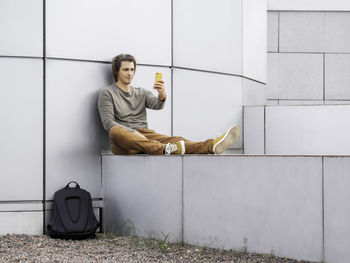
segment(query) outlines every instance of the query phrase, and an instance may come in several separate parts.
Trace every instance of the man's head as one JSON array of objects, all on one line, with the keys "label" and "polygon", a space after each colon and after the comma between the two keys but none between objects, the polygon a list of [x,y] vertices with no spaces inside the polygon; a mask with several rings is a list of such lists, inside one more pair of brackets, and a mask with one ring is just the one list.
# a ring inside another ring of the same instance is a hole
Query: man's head
[{"label": "man's head", "polygon": [[121,54],[113,58],[112,63],[112,73],[114,78],[117,83],[118,79],[118,75],[120,74],[123,74],[123,72],[121,72],[121,69],[127,67],[128,69],[132,67],[133,69],[132,77],[133,77],[136,69],[136,62],[135,58],[131,55],[127,54]]}]

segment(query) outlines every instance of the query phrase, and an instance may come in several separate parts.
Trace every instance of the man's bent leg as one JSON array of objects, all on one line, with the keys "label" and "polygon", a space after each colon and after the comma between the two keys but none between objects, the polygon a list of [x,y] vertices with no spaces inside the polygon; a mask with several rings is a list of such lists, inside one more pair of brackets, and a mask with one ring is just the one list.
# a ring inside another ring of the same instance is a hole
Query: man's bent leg
[{"label": "man's bent leg", "polygon": [[204,154],[213,153],[212,149],[213,143],[213,139],[210,139],[203,142],[195,142],[188,140],[184,139],[183,137],[175,136],[169,136],[156,133],[154,130],[146,129],[138,129],[137,131],[143,135],[148,139],[157,141],[164,144],[169,143],[175,143],[181,140],[184,140],[185,144],[186,154]]},{"label": "man's bent leg", "polygon": [[126,154],[145,153],[155,155],[159,155],[163,154],[163,152],[165,145],[155,140],[148,139],[140,133],[136,131],[129,130],[119,126],[113,126],[110,131],[110,139],[112,143],[112,152],[115,154]]}]

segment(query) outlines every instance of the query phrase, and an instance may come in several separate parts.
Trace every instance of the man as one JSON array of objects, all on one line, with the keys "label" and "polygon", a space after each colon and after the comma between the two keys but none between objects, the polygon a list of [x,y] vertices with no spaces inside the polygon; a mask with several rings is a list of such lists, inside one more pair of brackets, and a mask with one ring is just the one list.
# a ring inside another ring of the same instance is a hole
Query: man
[{"label": "man", "polygon": [[112,146],[112,153],[120,155],[141,153],[162,155],[179,154],[191,153],[196,154],[204,153],[221,154],[240,137],[240,129],[238,125],[233,126],[229,130],[219,137],[215,139],[210,139],[203,142],[193,142],[177,136],[170,137],[165,135],[158,134],[153,130],[148,129],[146,108],[157,110],[163,109],[166,99],[166,94],[164,85],[164,81],[161,80],[154,84],[154,88],[158,93],[158,98],[149,90],[130,86],[135,73],[136,67],[136,62],[133,56],[126,54],[122,54],[113,58],[112,63],[112,70],[113,76],[116,82],[112,85],[104,88],[100,91],[98,103],[98,107],[101,119],[104,127],[109,133]]}]

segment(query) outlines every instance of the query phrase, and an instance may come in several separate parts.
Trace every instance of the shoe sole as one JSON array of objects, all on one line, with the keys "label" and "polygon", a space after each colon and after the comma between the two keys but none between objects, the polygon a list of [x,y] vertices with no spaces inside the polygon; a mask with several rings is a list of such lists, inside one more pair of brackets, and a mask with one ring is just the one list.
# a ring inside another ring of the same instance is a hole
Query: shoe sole
[{"label": "shoe sole", "polygon": [[180,154],[183,155],[185,154],[185,144],[183,140],[179,141],[181,145],[181,148],[182,150]]},{"label": "shoe sole", "polygon": [[224,136],[220,141],[216,143],[213,150],[215,154],[219,154],[223,153],[226,149],[237,141],[240,135],[240,128],[238,125],[234,125],[236,126],[233,126],[226,132]]}]

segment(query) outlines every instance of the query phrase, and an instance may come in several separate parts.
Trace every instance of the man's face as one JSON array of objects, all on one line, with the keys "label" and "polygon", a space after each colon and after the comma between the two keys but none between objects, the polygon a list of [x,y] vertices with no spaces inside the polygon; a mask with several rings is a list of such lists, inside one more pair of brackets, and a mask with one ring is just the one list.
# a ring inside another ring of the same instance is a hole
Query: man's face
[{"label": "man's face", "polygon": [[130,84],[133,78],[135,73],[135,69],[134,64],[135,63],[127,61],[123,61],[122,60],[120,69],[118,73],[118,82],[120,82],[127,85],[128,84]]}]

